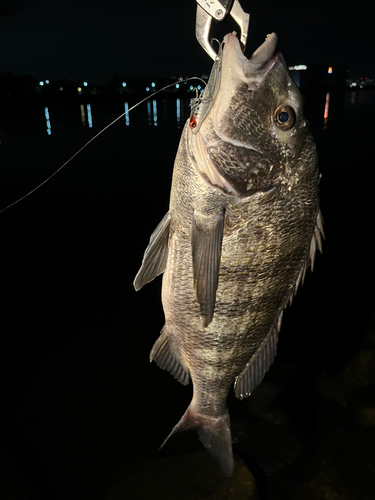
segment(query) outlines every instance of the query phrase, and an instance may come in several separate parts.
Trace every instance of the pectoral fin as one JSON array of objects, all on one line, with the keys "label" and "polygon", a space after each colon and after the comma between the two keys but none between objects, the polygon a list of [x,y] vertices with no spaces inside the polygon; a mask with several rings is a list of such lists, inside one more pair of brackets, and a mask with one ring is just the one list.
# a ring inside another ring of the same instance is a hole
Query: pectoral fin
[{"label": "pectoral fin", "polygon": [[168,255],[168,243],[170,223],[171,217],[169,211],[164,217],[151,235],[149,244],[145,252],[140,270],[139,270],[133,283],[136,290],[137,291],[160,274],[164,272],[166,266]]},{"label": "pectoral fin", "polygon": [[208,216],[194,213],[192,232],[192,252],[194,279],[197,300],[200,306],[202,316],[205,328],[209,325],[212,320],[214,311],[219,273],[223,232],[224,214]]}]

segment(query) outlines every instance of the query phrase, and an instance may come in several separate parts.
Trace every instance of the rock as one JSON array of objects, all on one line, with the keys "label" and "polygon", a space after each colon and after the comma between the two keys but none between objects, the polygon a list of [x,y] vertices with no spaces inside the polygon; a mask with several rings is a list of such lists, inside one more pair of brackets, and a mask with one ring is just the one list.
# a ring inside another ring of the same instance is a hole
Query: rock
[{"label": "rock", "polygon": [[375,349],[369,348],[363,348],[352,356],[341,372],[333,376],[324,373],[321,378],[320,385],[320,392],[326,397],[334,399],[339,403],[345,406],[347,405],[347,398],[350,391],[375,384]]},{"label": "rock", "polygon": [[352,391],[348,393],[347,398],[347,405],[348,409],[353,415],[357,423],[361,425],[367,426],[371,426],[375,425],[375,384],[359,388]]},{"label": "rock", "polygon": [[275,425],[265,421],[249,421],[232,419],[232,435],[234,439],[234,447],[246,462],[252,464],[253,460],[257,464],[265,475],[269,476],[280,471],[284,470],[291,465],[298,456],[304,450],[304,446],[293,432],[283,426]]},{"label": "rock", "polygon": [[353,431],[345,431],[330,439],[323,448],[319,450],[305,469],[307,478],[297,493],[296,500],[373,500],[374,496],[375,461],[375,435],[372,430],[359,428]]},{"label": "rock", "polygon": [[235,466],[232,478],[225,478],[216,462],[206,451],[202,450],[194,453],[170,457],[161,457],[145,462],[141,468],[126,477],[112,488],[105,500],[194,500],[258,500],[257,486],[253,477],[243,462],[235,456]]}]

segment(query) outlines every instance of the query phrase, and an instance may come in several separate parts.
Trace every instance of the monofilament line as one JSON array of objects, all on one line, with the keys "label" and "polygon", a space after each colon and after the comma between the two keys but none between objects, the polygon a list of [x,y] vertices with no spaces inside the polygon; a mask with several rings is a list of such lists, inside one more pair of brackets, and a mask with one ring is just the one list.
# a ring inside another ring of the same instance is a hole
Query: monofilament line
[{"label": "monofilament line", "polygon": [[0,214],[1,213],[23,200],[29,196],[45,184],[57,174],[71,161],[80,153],[92,142],[99,136],[115,123],[135,108],[141,104],[164,90],[181,82],[192,80],[200,80],[205,85],[207,85],[205,81],[198,77],[191,77],[186,79],[177,81],[167,85],[148,96],[127,110],[106,126],[87,142],[75,153],[62,165],[54,172],[42,182],[30,191],[23,196],[18,199],[0,210]]}]

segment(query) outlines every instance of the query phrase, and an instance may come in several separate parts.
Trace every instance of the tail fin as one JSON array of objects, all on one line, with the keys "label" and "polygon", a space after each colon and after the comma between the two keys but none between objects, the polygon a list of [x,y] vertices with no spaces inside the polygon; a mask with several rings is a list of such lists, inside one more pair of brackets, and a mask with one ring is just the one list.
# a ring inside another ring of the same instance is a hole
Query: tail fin
[{"label": "tail fin", "polygon": [[159,448],[162,448],[171,436],[177,432],[189,429],[196,429],[200,440],[208,452],[216,459],[227,477],[231,477],[233,472],[234,465],[232,448],[230,424],[228,411],[220,417],[214,418],[201,415],[194,412],[189,406],[179,422],[174,427],[171,432]]}]

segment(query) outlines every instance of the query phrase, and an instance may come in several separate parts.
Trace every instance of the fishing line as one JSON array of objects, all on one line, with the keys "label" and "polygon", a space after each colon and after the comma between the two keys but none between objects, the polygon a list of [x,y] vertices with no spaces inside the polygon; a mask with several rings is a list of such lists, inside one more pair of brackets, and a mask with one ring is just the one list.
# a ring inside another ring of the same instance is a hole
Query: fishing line
[{"label": "fishing line", "polygon": [[157,94],[161,92],[170,87],[182,82],[186,82],[192,80],[200,80],[206,87],[206,82],[198,77],[189,77],[189,78],[177,81],[167,85],[160,89],[154,92],[150,95],[140,101],[115,119],[101,130],[93,137],[87,142],[75,153],[62,165],[54,172],[42,182],[30,191],[23,196],[18,199],[0,210],[0,214],[1,213],[18,203],[33,193],[45,184],[59,172],[68,164],[92,142],[97,138],[110,127],[115,123],[122,118],[131,111],[144,102],[153,97]]}]

